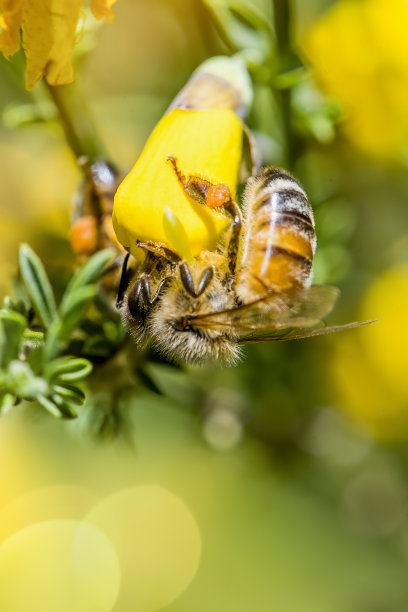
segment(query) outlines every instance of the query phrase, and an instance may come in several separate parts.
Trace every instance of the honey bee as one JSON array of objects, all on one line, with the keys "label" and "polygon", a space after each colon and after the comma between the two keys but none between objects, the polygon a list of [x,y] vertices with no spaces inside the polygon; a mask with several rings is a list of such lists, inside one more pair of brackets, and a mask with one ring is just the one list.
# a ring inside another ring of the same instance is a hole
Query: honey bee
[{"label": "honey bee", "polygon": [[85,157],[78,158],[78,164],[82,170],[85,178],[81,187],[74,197],[74,213],[69,236],[72,249],[80,260],[85,260],[92,254],[103,248],[113,247],[121,248],[115,236],[112,224],[112,215],[114,196],[122,177],[116,167],[111,163],[102,159],[98,159],[91,162]]},{"label": "honey bee", "polygon": [[204,206],[216,209],[229,217],[230,223],[223,241],[215,252],[203,251],[197,259],[188,263],[164,244],[138,241],[138,246],[146,251],[146,259],[136,269],[129,283],[128,255],[123,267],[117,302],[123,317],[137,343],[151,342],[161,354],[172,360],[200,364],[211,360],[233,365],[240,359],[243,344],[255,342],[269,342],[314,336],[357,326],[359,322],[335,327],[323,327],[322,319],[332,310],[338,295],[337,288],[326,286],[312,286],[312,262],[316,244],[314,216],[306,194],[296,179],[282,169],[271,167],[258,171],[247,183],[243,199],[243,213],[232,198],[228,186],[214,184],[200,176],[184,175],[175,157],[170,156],[168,160],[187,196]]}]

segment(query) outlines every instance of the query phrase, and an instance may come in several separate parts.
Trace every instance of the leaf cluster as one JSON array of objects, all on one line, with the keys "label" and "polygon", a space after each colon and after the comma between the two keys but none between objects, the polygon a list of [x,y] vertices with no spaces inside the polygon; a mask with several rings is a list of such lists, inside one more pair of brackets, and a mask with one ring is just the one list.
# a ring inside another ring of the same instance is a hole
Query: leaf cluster
[{"label": "leaf cluster", "polygon": [[[81,383],[92,371],[93,365],[90,359],[82,357],[84,346],[88,346],[87,354],[92,355],[92,348],[105,337],[103,326],[95,323],[92,329],[92,339],[83,327],[86,323],[86,312],[99,295],[98,281],[116,253],[110,248],[96,254],[74,273],[58,305],[48,276],[39,258],[27,244],[22,244],[19,253],[19,262],[21,281],[16,291],[16,296],[6,298],[0,313],[0,411],[4,411],[23,400],[36,401],[56,418],[73,418],[77,416],[77,407],[84,403],[85,395]],[[114,339],[97,348],[97,354],[108,353],[121,341],[121,333],[117,332]]]}]

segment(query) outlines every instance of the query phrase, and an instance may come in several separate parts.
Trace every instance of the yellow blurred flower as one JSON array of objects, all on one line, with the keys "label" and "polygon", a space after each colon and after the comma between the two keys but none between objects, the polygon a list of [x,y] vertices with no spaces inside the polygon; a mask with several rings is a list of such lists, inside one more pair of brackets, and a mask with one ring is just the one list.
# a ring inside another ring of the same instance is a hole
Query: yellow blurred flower
[{"label": "yellow blurred flower", "polygon": [[[0,50],[6,58],[17,52],[20,47],[20,29],[22,33],[22,45],[27,59],[26,89],[32,90],[37,82],[44,76],[50,85],[60,85],[67,84],[73,81],[73,70],[71,62],[71,55],[75,44],[76,30],[82,7],[82,0],[37,0],[0,0],[0,24],[1,28],[0,41]],[[109,22],[113,21],[113,15],[111,7],[116,0],[91,0],[91,10],[97,19],[102,19],[106,17]]]},{"label": "yellow blurred flower", "polygon": [[315,77],[325,91],[336,97],[343,103],[346,119],[344,127],[350,140],[365,152],[376,157],[401,160],[408,156],[408,63],[407,42],[408,20],[408,2],[403,0],[342,0],[336,4],[313,25],[304,38],[302,46],[314,72]]},{"label": "yellow blurred flower", "polygon": [[356,334],[342,337],[336,345],[333,364],[333,382],[338,389],[341,406],[353,421],[378,439],[385,440],[404,438],[408,437],[408,360],[407,356],[408,336],[407,314],[408,294],[408,263],[399,263],[382,273],[369,289],[364,300],[361,315],[362,320],[379,316],[379,321],[367,327],[362,327]]},{"label": "yellow blurred flower", "polygon": [[[234,197],[236,189],[242,152],[243,124],[233,111],[225,109],[202,110],[196,111],[177,108],[164,115],[155,128],[137,162],[116,193],[113,216],[113,223],[118,239],[134,256],[138,257],[136,240],[165,244],[184,257],[197,256],[203,249],[213,250],[228,221],[226,217],[196,202],[186,195],[168,159],[170,155],[177,159],[179,169],[185,175],[199,176],[213,183],[227,185]],[[182,229],[178,232],[169,232],[169,216],[167,209]]]}]

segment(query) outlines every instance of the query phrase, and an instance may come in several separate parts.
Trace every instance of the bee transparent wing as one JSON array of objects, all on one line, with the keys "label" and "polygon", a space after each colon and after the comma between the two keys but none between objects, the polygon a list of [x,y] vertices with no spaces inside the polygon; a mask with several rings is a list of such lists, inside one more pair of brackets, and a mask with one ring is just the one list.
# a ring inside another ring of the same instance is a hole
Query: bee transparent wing
[{"label": "bee transparent wing", "polygon": [[355,328],[372,323],[379,319],[375,319],[363,322],[354,322],[343,325],[324,327],[321,321],[320,323],[321,327],[291,327],[272,330],[270,334],[258,335],[255,331],[251,334],[244,335],[238,339],[238,343],[250,343],[271,342],[292,340],[319,336]]},{"label": "bee transparent wing", "polygon": [[262,299],[227,310],[198,315],[192,318],[192,322],[197,321],[201,327],[222,330],[229,330],[238,334],[239,338],[243,338],[248,335],[260,337],[264,335],[270,336],[278,336],[290,329],[312,328],[320,324],[322,319],[331,311],[340,292],[336,288],[327,286],[312,286],[298,294],[292,304],[289,296],[284,294],[271,294]]}]

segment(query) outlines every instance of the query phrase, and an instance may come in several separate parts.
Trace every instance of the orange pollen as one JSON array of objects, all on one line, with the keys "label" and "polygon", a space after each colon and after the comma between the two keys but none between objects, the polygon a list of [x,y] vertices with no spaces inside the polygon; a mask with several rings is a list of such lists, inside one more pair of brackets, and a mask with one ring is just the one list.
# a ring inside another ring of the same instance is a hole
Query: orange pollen
[{"label": "orange pollen", "polygon": [[97,220],[91,215],[79,217],[72,225],[69,236],[72,249],[76,254],[90,254],[97,250],[98,244],[98,239]]},{"label": "orange pollen", "polygon": [[231,194],[229,188],[223,184],[213,185],[208,189],[206,199],[206,203],[208,207],[213,208],[219,208],[231,200]]}]

